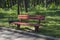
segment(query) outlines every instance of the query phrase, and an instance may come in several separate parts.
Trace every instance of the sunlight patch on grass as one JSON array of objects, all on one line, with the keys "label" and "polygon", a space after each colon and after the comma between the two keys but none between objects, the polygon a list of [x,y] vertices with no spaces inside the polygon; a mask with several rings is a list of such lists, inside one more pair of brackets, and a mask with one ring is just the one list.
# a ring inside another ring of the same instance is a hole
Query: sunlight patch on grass
[{"label": "sunlight patch on grass", "polygon": [[51,18],[56,19],[60,19],[60,16],[46,16],[46,18]]}]

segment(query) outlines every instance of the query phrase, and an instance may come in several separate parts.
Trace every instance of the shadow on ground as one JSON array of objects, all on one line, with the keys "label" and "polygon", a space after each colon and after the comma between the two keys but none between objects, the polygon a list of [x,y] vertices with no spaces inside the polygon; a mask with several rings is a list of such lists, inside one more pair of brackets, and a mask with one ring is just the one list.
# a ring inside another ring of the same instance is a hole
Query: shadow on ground
[{"label": "shadow on ground", "polygon": [[[28,33],[20,30],[20,32],[18,31],[14,31],[8,28],[0,28],[0,33],[1,37],[0,38],[3,37],[3,38],[12,40],[16,39],[19,40],[17,39],[21,40],[25,40],[23,39],[28,40],[32,40],[30,39],[35,40],[55,40],[55,39],[43,37],[36,35],[32,34],[28,34],[32,32],[30,32]],[[3,35],[5,36],[2,36]]]}]

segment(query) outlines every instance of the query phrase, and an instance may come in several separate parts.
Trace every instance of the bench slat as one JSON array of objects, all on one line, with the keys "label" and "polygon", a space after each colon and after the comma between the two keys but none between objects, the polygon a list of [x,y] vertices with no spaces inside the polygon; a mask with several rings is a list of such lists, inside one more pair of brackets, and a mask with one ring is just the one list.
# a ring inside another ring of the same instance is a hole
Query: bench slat
[{"label": "bench slat", "polygon": [[45,19],[45,16],[39,15],[18,15],[18,19],[32,19],[41,20]]},{"label": "bench slat", "polygon": [[18,19],[28,19],[29,15],[18,15]]},{"label": "bench slat", "polygon": [[34,24],[22,22],[12,22],[12,24],[14,24],[18,25],[16,24],[20,25],[31,26],[40,26],[40,24]]},{"label": "bench slat", "polygon": [[33,19],[42,20],[46,17],[39,15],[35,15],[37,16],[31,16],[28,18]]}]

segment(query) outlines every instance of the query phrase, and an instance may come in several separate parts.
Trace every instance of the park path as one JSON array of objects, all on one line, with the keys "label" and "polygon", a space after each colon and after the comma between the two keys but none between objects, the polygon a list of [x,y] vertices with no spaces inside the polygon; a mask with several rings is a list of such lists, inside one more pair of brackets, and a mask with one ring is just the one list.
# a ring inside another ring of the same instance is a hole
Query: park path
[{"label": "park path", "polygon": [[20,33],[8,30],[2,29],[0,27],[0,40],[56,40],[54,39],[44,38],[42,37],[34,36],[22,33]]}]

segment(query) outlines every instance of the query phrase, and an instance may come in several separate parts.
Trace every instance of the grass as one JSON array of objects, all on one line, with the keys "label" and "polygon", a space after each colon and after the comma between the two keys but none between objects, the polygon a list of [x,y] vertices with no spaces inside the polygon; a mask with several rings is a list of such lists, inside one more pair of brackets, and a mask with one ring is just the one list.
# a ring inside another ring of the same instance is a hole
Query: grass
[{"label": "grass", "polygon": [[47,35],[56,37],[60,37],[60,20],[59,22],[60,18],[59,19],[60,16],[52,16],[54,17],[50,16],[46,16],[46,19],[43,26],[42,27],[41,29],[40,27],[40,33]]},{"label": "grass", "polygon": [[[47,11],[47,10],[43,11],[40,11],[40,14],[45,15],[45,20],[43,21],[41,21],[42,26],[41,24],[40,28],[40,32],[39,30],[38,34],[42,34],[51,36],[58,37],[60,38],[60,11],[58,10],[54,10],[56,11],[52,10],[53,11],[50,10]],[[17,16],[17,12],[16,12],[12,10],[5,11],[1,9],[0,14],[0,26],[5,27],[9,27],[9,24],[8,21],[9,16]],[[25,29],[34,28],[29,26],[24,27],[26,26],[21,26],[21,30],[22,28],[23,30]],[[34,11],[28,12],[28,13],[32,14],[36,14],[37,10],[35,13],[35,11],[33,12]],[[10,27],[14,28],[16,28],[16,25],[11,25]],[[24,13],[23,11],[22,13]],[[12,12],[11,13],[11,11],[12,11]],[[14,20],[15,20],[15,19],[14,18]]]},{"label": "grass", "polygon": [[[46,16],[46,19],[44,21],[43,20],[41,24],[43,24],[40,28],[40,32],[39,30],[38,34],[50,35],[48,36],[60,37],[60,20],[59,22],[60,19],[59,18],[60,16],[54,16],[56,17],[52,16],[54,17],[50,16]],[[8,21],[8,19],[7,18],[3,18],[1,19],[0,20],[0,26],[7,27],[9,27],[9,26]],[[25,30],[26,29],[32,28],[27,26],[27,28],[24,26],[23,28],[21,25],[21,28]],[[11,25],[10,27],[14,28],[16,28],[16,25]]]}]

